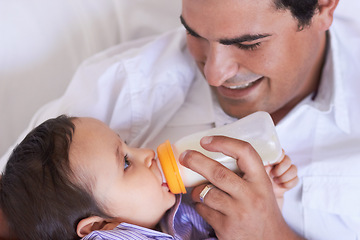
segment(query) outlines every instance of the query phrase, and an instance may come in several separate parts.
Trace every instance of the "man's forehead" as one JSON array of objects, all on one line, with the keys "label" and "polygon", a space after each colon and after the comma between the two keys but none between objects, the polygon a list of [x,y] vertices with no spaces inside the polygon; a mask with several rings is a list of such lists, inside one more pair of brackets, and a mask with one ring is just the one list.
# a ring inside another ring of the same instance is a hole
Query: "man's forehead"
[{"label": "man's forehead", "polygon": [[[274,10],[278,9],[276,7],[278,0],[182,0],[182,6],[185,7],[189,6],[193,7],[198,10],[197,7],[202,8],[213,8],[214,11],[217,11],[219,7],[230,8],[240,8],[246,10],[250,9],[273,8],[273,11]],[[216,8],[212,7],[216,6]]]},{"label": "man's forehead", "polygon": [[[235,33],[232,35],[227,35],[223,37],[221,37],[215,40],[217,41],[224,45],[229,45],[236,44],[244,42],[249,42],[257,40],[271,36],[273,34],[267,33],[252,33],[254,34],[246,33],[243,34]],[[192,29],[186,22],[182,16],[180,16],[181,23],[182,23],[185,28],[191,35],[196,37],[199,38],[205,38],[196,32],[196,30]]]},{"label": "man's forehead", "polygon": [[[247,11],[243,8],[239,9],[235,9],[229,6],[216,8],[219,9],[214,12],[209,6],[205,7],[201,13],[193,8],[192,9],[193,3],[189,3],[189,5],[184,7],[180,18],[182,23],[191,35],[205,38],[209,40],[213,40],[225,43],[226,44],[236,41],[237,42],[251,41],[262,37],[272,35],[273,30],[271,29],[277,14],[272,14],[277,10],[266,8],[259,9],[255,14]],[[216,0],[210,0],[210,2],[214,2]],[[203,1],[201,0],[193,0],[196,1]]]}]

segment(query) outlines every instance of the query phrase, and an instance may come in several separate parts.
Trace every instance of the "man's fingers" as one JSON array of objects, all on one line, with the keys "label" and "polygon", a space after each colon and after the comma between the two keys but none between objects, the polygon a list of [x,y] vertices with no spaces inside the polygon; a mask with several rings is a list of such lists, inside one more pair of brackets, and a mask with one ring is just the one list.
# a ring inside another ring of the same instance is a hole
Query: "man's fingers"
[{"label": "man's fingers", "polygon": [[215,232],[221,231],[221,230],[223,226],[224,220],[226,217],[225,215],[218,211],[213,209],[210,207],[206,205],[201,203],[197,203],[195,206],[196,211],[200,214],[207,223],[213,228]]},{"label": "man's fingers", "polygon": [[211,159],[196,151],[187,151],[181,155],[180,160],[181,164],[204,176],[207,180],[213,184],[218,188],[227,193],[239,191],[242,185],[242,179],[238,175],[227,168],[215,160]]},{"label": "man's fingers", "polygon": [[257,179],[261,178],[266,177],[264,170],[264,166],[260,157],[254,148],[247,142],[243,141],[222,136],[213,136],[209,137],[204,137],[201,141],[201,146],[205,149],[209,151],[220,152],[237,160],[238,168],[239,166],[240,171],[244,173],[244,179],[251,182]]},{"label": "man's fingers", "polygon": [[209,190],[203,198],[202,201],[200,199],[200,194],[205,190],[206,192],[206,188],[207,184],[203,184],[194,188],[191,194],[192,198],[195,202],[201,202],[206,205],[215,210],[220,212],[226,215],[226,211],[229,209],[231,200],[231,196],[214,186]]},{"label": "man's fingers", "polygon": [[180,163],[205,177],[210,182],[223,191],[234,197],[244,197],[242,193],[246,191],[246,183],[243,181],[252,182],[261,182],[268,181],[270,185],[269,179],[264,169],[264,167],[260,157],[253,147],[248,143],[243,141],[222,136],[214,136],[210,137],[206,137],[201,140],[201,144],[204,149],[214,152],[220,152],[236,160],[239,169],[238,173],[234,173],[215,160],[213,160],[196,151],[187,151],[180,156]]}]

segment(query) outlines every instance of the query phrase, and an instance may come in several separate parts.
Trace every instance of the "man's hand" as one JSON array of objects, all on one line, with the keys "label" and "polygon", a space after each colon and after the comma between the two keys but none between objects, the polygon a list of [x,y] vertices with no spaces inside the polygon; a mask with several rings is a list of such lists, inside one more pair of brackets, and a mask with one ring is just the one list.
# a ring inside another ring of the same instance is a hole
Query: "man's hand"
[{"label": "man's hand", "polygon": [[242,141],[220,136],[206,137],[201,140],[202,147],[207,150],[217,152],[221,152],[237,160],[238,166],[241,172],[241,177],[214,160],[208,158],[196,151],[188,151],[180,157],[180,162],[185,166],[199,173],[209,180],[217,188],[212,188],[206,195],[202,204],[199,197],[200,192],[204,189],[205,185],[201,185],[194,188],[192,192],[192,197],[196,204],[196,209],[199,213],[214,229],[216,234],[219,239],[277,239],[301,239],[293,232],[289,228],[282,216],[274,195],[271,182],[265,170],[260,157],[250,144]]}]

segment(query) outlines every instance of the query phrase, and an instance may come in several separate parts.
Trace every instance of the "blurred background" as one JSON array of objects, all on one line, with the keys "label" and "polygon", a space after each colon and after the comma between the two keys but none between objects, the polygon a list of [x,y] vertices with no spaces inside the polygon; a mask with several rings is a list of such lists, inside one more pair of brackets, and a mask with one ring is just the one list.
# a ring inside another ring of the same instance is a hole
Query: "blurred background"
[{"label": "blurred background", "polygon": [[[181,0],[37,0],[0,0],[0,158],[7,150],[27,126],[33,114],[44,104],[62,95],[78,66],[83,60],[100,51],[125,41],[161,33],[180,26],[179,18],[181,11]],[[360,0],[340,0],[339,6],[336,12],[336,18],[344,19],[355,26],[360,26],[360,19],[359,14]]]}]

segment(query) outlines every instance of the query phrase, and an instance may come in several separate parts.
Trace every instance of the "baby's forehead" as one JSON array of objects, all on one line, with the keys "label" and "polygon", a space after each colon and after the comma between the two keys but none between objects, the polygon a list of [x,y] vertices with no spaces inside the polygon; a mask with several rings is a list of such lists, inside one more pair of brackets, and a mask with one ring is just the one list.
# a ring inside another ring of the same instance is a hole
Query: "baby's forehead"
[{"label": "baby's forehead", "polygon": [[73,136],[73,140],[75,143],[79,143],[83,144],[88,142],[93,138],[104,138],[110,136],[115,133],[104,123],[94,118],[88,118],[82,117],[84,118],[78,118],[73,121],[75,128]]},{"label": "baby's forehead", "polygon": [[116,146],[118,146],[120,140],[118,135],[102,122],[93,118],[79,118],[74,120],[75,129],[72,141],[70,145],[69,154],[69,160],[73,171],[81,173],[88,176],[93,172],[94,176],[96,174],[96,170],[106,167],[104,160],[115,156],[116,150]]},{"label": "baby's forehead", "polygon": [[78,117],[72,120],[76,127],[77,126],[88,128],[103,127],[107,127],[107,125],[101,121],[95,118],[89,117]]}]

